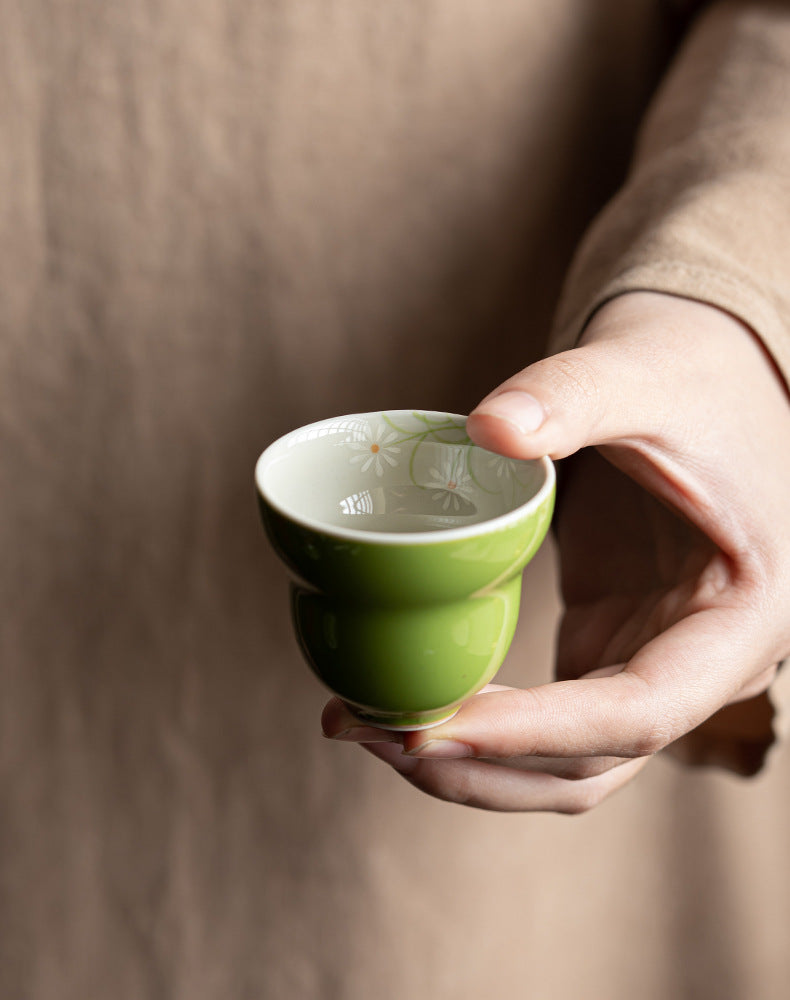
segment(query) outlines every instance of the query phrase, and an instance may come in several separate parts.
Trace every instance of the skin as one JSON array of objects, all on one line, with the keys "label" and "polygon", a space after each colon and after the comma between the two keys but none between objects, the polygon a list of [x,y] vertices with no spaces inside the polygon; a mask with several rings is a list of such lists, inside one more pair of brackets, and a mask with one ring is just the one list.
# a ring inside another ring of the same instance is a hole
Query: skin
[{"label": "skin", "polygon": [[325,736],[358,742],[424,792],[447,801],[501,811],[585,812],[631,780],[656,753],[702,725],[723,707],[760,696],[772,683],[778,662],[790,654],[790,412],[785,384],[756,336],[737,319],[711,306],[663,294],[640,292],[617,297],[600,309],[589,323],[579,347],[528,367],[488,395],[469,417],[468,431],[477,444],[510,457],[566,459],[556,521],[564,610],[559,633],[556,682],[525,690],[491,686],[465,704],[452,720],[430,731],[396,736],[360,725],[336,698],[325,707],[322,722]]}]

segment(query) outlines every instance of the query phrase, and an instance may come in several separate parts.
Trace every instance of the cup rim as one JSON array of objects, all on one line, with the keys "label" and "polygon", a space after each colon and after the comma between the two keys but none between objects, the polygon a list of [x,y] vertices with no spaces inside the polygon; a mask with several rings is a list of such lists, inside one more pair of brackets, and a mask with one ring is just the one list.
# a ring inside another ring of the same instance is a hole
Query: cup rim
[{"label": "cup rim", "polygon": [[384,413],[399,416],[417,412],[432,418],[448,417],[466,422],[467,416],[419,408],[390,410],[380,410],[330,417],[295,428],[273,441],[260,455],[256,462],[254,475],[257,491],[267,504],[285,518],[317,533],[340,540],[373,545],[426,545],[470,539],[490,532],[503,530],[520,521],[537,509],[554,490],[556,479],[554,464],[548,456],[522,460],[536,462],[544,470],[544,482],[538,491],[527,501],[504,514],[468,525],[450,528],[440,528],[417,532],[393,532],[375,531],[337,526],[297,513],[280,504],[264,487],[263,476],[275,453],[288,439],[309,429],[316,429],[342,420],[375,418]]}]

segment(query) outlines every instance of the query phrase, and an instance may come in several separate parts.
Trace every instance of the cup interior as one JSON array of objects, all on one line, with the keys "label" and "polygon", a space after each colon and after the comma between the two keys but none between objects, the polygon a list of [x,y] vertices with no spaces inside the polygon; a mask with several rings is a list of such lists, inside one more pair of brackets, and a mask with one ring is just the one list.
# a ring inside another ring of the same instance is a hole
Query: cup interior
[{"label": "cup interior", "polygon": [[351,415],[325,420],[296,430],[279,439],[262,454],[256,469],[256,482],[264,499],[282,514],[309,527],[348,537],[358,534],[402,535],[463,529],[499,518],[521,515],[525,506],[538,505],[553,485],[553,469],[548,459],[516,461],[475,446],[465,432],[466,417],[438,412],[402,410]]}]

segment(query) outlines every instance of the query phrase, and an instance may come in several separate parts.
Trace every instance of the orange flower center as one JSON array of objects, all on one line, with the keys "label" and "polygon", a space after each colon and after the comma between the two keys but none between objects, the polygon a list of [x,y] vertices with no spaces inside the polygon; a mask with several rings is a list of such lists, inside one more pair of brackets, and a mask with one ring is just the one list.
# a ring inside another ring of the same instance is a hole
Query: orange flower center
[{"label": "orange flower center", "polygon": [[448,489],[453,490],[457,487],[457,483],[456,482],[451,480],[448,484]]},{"label": "orange flower center", "polygon": [[380,446],[375,443],[371,445],[371,451],[374,455],[380,451]]}]

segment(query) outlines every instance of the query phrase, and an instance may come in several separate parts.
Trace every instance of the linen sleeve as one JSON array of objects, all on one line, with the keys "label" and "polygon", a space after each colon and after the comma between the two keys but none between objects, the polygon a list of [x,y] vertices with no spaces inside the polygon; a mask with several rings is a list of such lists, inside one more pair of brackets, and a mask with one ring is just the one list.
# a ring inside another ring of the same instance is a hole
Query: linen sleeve
[{"label": "linen sleeve", "polygon": [[[724,0],[707,5],[693,22],[642,123],[629,175],[619,192],[590,226],[572,263],[558,309],[551,344],[552,353],[572,347],[595,310],[617,295],[638,290],[660,291],[711,304],[739,317],[762,341],[786,381],[790,385],[790,3],[777,0]],[[744,775],[757,773],[785,723],[789,670],[785,668],[770,694],[725,709],[670,748],[674,755],[690,764],[714,764]]]},{"label": "linen sleeve", "polygon": [[640,130],[630,173],[621,189],[594,222],[582,242],[570,270],[557,313],[551,350],[571,348],[594,311],[612,297],[633,290],[663,291],[715,305],[737,316],[759,335],[785,377],[790,378],[790,2],[727,0],[709,5],[698,15],[655,97]]}]

